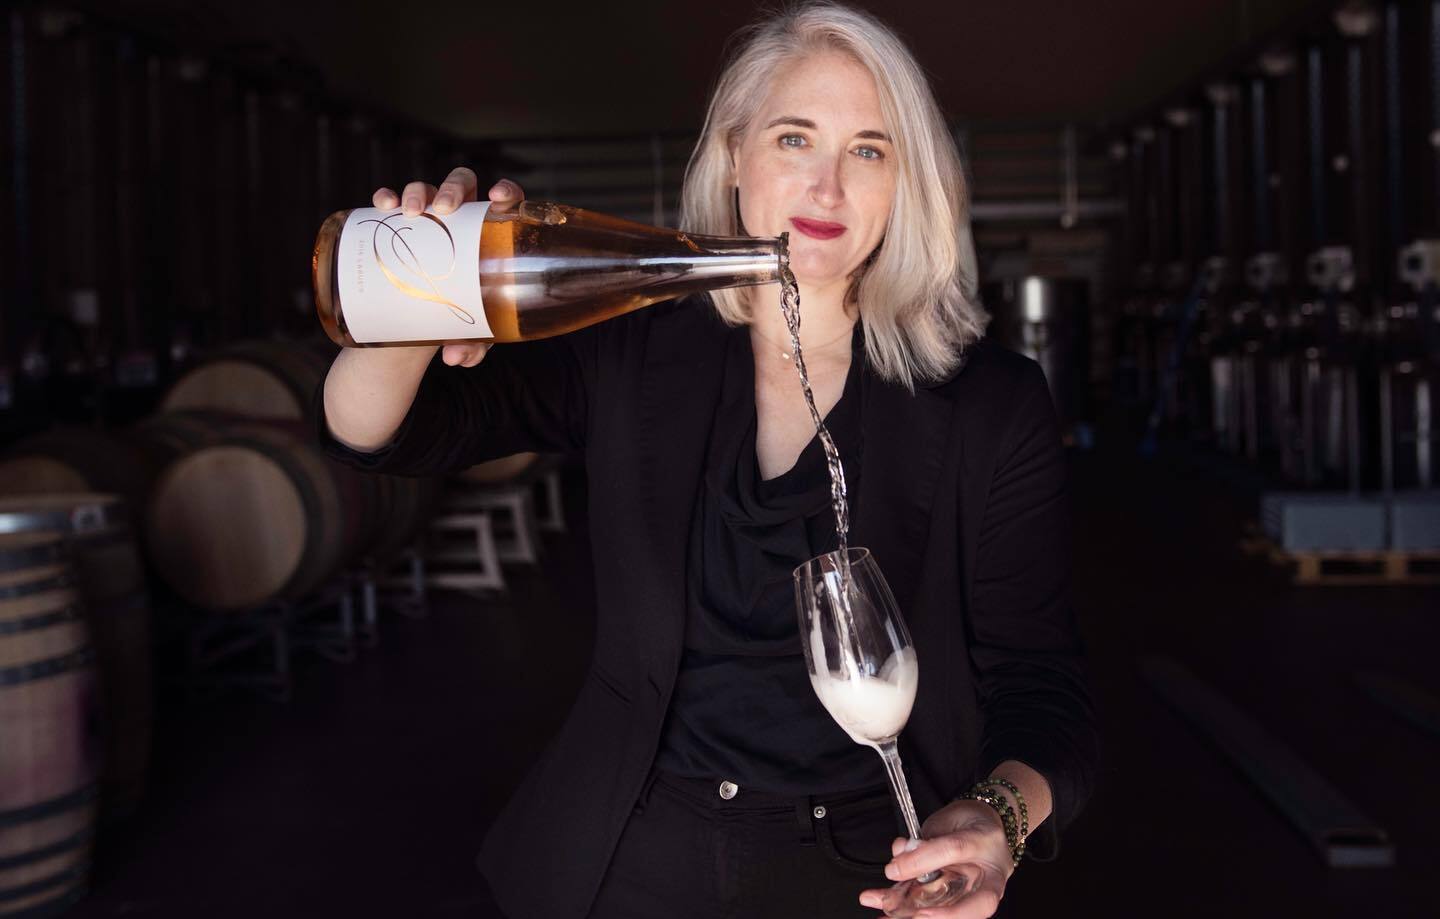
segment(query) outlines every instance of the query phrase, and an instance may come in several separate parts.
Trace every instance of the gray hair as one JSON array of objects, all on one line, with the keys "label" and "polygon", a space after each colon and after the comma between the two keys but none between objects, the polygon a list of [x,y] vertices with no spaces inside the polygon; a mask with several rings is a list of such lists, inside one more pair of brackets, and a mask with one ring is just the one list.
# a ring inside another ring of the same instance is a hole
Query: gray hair
[{"label": "gray hair", "polygon": [[[872,15],[832,2],[806,2],[766,16],[732,36],[734,47],[717,80],[701,134],[686,169],[680,212],[680,228],[697,234],[738,235],[730,150],[744,137],[765,98],[774,74],[786,63],[822,51],[843,51],[871,72],[876,85],[887,132],[892,138],[898,161],[895,197],[883,241],[854,274],[845,300],[858,304],[870,363],[882,377],[913,390],[916,384],[944,380],[958,368],[965,348],[982,337],[989,318],[978,299],[976,258],[970,229],[968,188],[957,148],[921,67],[899,37]],[[745,296],[737,289],[711,293],[716,310],[732,326],[749,322]]]}]

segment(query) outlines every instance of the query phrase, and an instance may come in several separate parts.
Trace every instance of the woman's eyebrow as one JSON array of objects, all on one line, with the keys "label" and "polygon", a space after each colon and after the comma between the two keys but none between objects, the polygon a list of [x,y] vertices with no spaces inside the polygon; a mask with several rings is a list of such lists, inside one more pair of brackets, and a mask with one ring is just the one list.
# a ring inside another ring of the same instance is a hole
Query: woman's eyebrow
[{"label": "woman's eyebrow", "polygon": [[[796,116],[782,116],[771,121],[765,126],[765,130],[782,125],[789,125],[814,130],[817,126],[814,121]],[[870,130],[864,130],[856,133],[855,137],[863,139],[872,139],[890,142],[889,136],[880,131]]]}]

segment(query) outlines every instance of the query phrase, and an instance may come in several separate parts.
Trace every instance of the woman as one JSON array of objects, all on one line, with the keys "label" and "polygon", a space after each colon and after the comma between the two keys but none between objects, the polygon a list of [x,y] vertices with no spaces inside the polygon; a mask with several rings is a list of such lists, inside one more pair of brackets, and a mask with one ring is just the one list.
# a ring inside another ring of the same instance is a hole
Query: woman
[{"label": "woman", "polygon": [[[1031,857],[1049,858],[1092,785],[1099,752],[1067,594],[1063,459],[1048,391],[1037,365],[983,342],[963,177],[956,150],[920,69],[898,38],[867,14],[819,2],[780,14],[749,29],[721,76],[685,180],[682,227],[697,233],[791,236],[791,265],[802,293],[802,340],[816,401],[842,452],[852,497],[852,545],[870,547],[894,588],[925,666],[912,716],[901,743],[926,840],[906,853],[879,757],[852,742],[824,712],[809,685],[799,647],[790,569],[837,545],[823,457],[798,381],[773,285],[658,305],[561,338],[512,346],[446,345],[439,363],[433,347],[348,350],[338,357],[323,388],[320,436],[334,457],[376,471],[432,475],[522,450],[584,450],[589,480],[598,612],[594,662],[567,722],[490,832],[480,862],[506,915],[525,917],[866,916],[890,903],[890,884],[945,866],[980,878],[962,903],[926,914],[952,919],[993,915],[1012,870],[1011,850],[996,805],[968,796],[976,780],[1006,780],[990,789],[1013,807],[1028,804]],[[375,206],[447,212],[478,193],[474,173],[459,168],[437,189],[419,182],[374,193]],[[524,193],[503,179],[487,193],[495,208],[514,206]]]}]

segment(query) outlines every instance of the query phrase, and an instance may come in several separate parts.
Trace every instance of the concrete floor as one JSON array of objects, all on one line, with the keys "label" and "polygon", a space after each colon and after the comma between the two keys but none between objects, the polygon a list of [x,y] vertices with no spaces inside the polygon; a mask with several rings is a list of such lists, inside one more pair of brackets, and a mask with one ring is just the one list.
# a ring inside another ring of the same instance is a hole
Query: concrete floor
[{"label": "concrete floor", "polygon": [[[1012,879],[1001,916],[1437,916],[1440,910],[1432,866],[1440,861],[1440,742],[1369,701],[1349,683],[1354,670],[1379,670],[1440,695],[1440,592],[1432,588],[1293,588],[1282,573],[1236,549],[1241,522],[1254,512],[1247,491],[1197,463],[1172,459],[1142,464],[1126,455],[1093,453],[1075,458],[1077,606],[1090,654],[1107,755],[1101,785],[1053,864],[1025,863]],[[568,707],[588,657],[592,629],[587,540],[573,536],[551,540],[544,573],[517,571],[509,599],[482,603],[461,594],[436,594],[430,619],[387,618],[381,644],[348,665],[301,657],[294,700],[283,706],[239,694],[194,709],[171,704],[163,711],[151,794],[142,815],[103,833],[89,899],[68,914],[75,917],[497,916],[472,862],[486,827]],[[1395,869],[1328,870],[1306,842],[1236,769],[1157,698],[1138,676],[1137,660],[1148,653],[1173,656],[1252,715],[1389,831],[1399,853]],[[567,488],[572,525],[581,523],[581,481],[572,473]]]}]

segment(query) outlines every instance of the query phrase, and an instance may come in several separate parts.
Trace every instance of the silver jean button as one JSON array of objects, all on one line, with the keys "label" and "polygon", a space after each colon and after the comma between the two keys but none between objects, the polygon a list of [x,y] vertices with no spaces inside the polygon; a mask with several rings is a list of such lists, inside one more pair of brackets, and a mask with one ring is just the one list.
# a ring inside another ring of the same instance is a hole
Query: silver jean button
[{"label": "silver jean button", "polygon": [[728,781],[722,781],[719,787],[718,792],[721,798],[727,800],[733,799],[736,795],[739,789],[736,784],[727,780]]},{"label": "silver jean button", "polygon": [[826,817],[827,811],[824,806],[816,806],[813,810],[813,815],[815,819],[823,819]]}]

